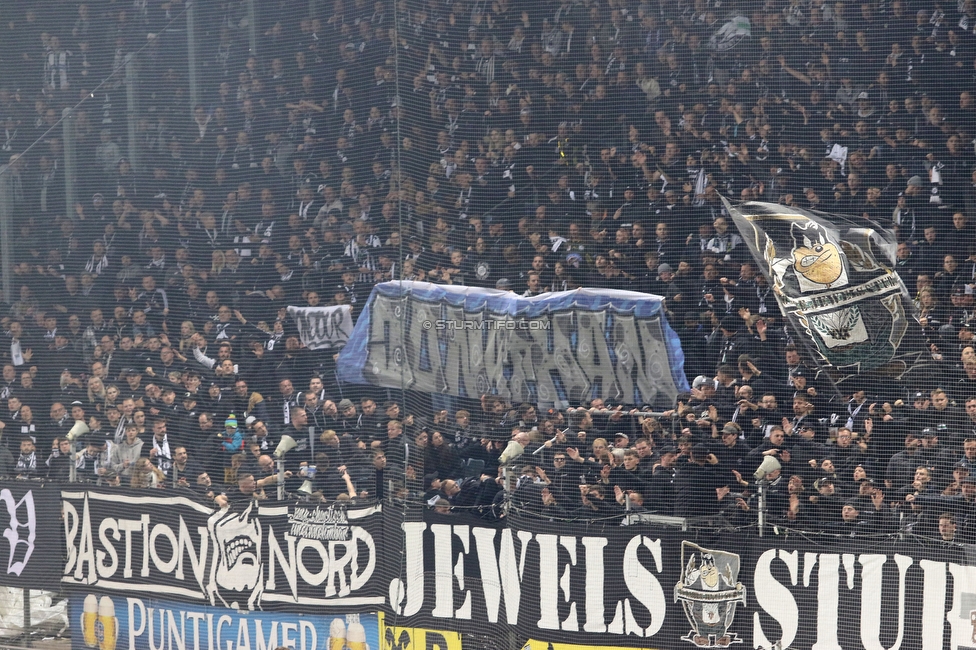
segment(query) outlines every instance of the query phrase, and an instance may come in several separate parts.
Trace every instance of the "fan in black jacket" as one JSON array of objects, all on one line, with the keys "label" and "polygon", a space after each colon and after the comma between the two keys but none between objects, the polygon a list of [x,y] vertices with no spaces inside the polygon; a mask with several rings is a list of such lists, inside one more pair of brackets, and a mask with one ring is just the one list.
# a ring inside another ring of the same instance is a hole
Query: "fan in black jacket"
[{"label": "fan in black jacket", "polygon": [[685,517],[704,517],[717,514],[721,507],[715,490],[727,482],[717,467],[718,459],[710,453],[707,446],[698,443],[692,450],[690,461],[681,466],[676,473],[674,485],[675,495],[674,516]]},{"label": "fan in black jacket", "polygon": [[70,477],[70,442],[65,438],[61,438],[58,443],[58,448],[54,449],[46,461],[46,466],[47,478],[54,481],[67,482]]},{"label": "fan in black jacket", "polygon": [[673,446],[666,446],[661,449],[661,462],[653,468],[653,473],[648,483],[649,498],[645,498],[645,506],[653,512],[670,516],[674,513],[676,468],[675,463],[677,456],[677,449]]}]

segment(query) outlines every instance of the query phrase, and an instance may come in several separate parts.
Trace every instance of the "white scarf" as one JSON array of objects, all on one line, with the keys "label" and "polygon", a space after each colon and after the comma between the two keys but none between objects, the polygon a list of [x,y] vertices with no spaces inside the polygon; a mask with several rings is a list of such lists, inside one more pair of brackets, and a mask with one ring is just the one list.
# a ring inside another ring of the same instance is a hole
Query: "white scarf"
[{"label": "white scarf", "polygon": [[36,452],[33,452],[28,455],[20,454],[16,464],[16,470],[21,471],[36,471],[37,465]]},{"label": "white scarf", "polygon": [[172,465],[172,457],[170,451],[170,447],[168,443],[168,435],[165,435],[163,441],[160,443],[153,435],[153,448],[156,452],[156,460],[157,466],[164,474],[168,474],[169,470]]}]

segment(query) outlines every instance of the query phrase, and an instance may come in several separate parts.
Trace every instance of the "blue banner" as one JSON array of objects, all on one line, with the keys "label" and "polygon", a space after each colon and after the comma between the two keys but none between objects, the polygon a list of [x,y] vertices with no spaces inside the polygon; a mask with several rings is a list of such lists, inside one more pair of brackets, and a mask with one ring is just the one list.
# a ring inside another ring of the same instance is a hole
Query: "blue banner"
[{"label": "blue banner", "polygon": [[670,406],[679,392],[688,390],[679,338],[666,321],[662,297],[637,292],[594,289],[550,293],[528,298],[504,291],[413,282],[389,282],[375,286],[338,363],[340,378],[346,382],[472,398],[493,394],[515,402],[533,402],[544,408],[563,407],[599,397],[612,404]]},{"label": "blue banner", "polygon": [[284,612],[266,613],[188,604],[154,599],[147,596],[115,596],[78,591],[70,599],[70,620],[77,633],[72,633],[72,650],[217,650],[273,650],[283,647],[295,650],[376,650],[380,647],[377,614],[353,614],[330,616],[308,616]]}]

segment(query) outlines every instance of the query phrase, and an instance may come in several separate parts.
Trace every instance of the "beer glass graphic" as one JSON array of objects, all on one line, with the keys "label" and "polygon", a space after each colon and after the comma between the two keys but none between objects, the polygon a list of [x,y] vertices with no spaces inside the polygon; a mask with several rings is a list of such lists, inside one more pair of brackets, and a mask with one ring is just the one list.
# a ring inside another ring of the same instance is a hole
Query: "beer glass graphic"
[{"label": "beer glass graphic", "polygon": [[83,632],[83,637],[85,645],[90,648],[94,648],[97,644],[96,631],[96,624],[98,613],[98,601],[96,595],[90,594],[84,598],[83,611],[81,617],[81,628]]},{"label": "beer glass graphic", "polygon": [[99,650],[115,650],[118,633],[118,623],[115,614],[114,602],[107,596],[103,596],[99,603],[97,612],[96,633]]},{"label": "beer glass graphic", "polygon": [[366,642],[365,630],[363,626],[359,621],[359,614],[351,614],[347,616],[346,637],[348,650],[369,650],[368,646]]},{"label": "beer glass graphic", "polygon": [[348,614],[344,622],[341,618],[334,618],[330,625],[330,636],[328,650],[370,650],[366,640],[366,634],[358,614]]},{"label": "beer glass graphic", "polygon": [[340,618],[335,618],[330,625],[328,650],[345,650],[346,636],[346,626],[344,620]]}]

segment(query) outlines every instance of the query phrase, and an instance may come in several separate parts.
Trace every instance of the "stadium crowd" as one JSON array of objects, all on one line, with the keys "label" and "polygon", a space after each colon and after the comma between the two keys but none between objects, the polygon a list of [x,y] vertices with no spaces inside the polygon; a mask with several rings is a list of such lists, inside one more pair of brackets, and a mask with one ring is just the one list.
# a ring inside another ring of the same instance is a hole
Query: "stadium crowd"
[{"label": "stadium crowd", "polygon": [[[466,507],[503,517],[501,464],[518,476],[512,504],[548,518],[622,518],[629,511],[752,524],[758,507],[753,471],[770,455],[782,466],[767,478],[766,513],[781,526],[864,534],[905,529],[969,541],[976,539],[976,367],[972,327],[976,273],[976,9],[973,2],[718,0],[545,0],[263,2],[258,5],[256,51],[249,50],[246,4],[231,0],[200,5],[201,102],[190,111],[183,2],[17,3],[3,17],[0,119],[15,208],[14,289],[3,308],[0,475],[67,480],[73,461],[80,481],[195,490],[232,505],[272,495],[278,476],[272,453],[284,433],[299,442],[287,458],[287,490],[292,495],[309,479],[316,499],[417,498],[444,512]],[[350,304],[357,316],[375,283],[398,279],[492,288],[528,295],[585,287],[628,288],[662,295],[682,344],[691,391],[663,416],[635,415],[595,399],[570,414],[485,396],[438,410],[428,396],[339,385],[334,352],[305,349],[285,307]],[[898,232],[897,268],[914,299],[936,372],[921,383],[860,384],[855,376],[838,391],[806,354],[723,207],[722,198],[764,200],[871,219]],[[81,200],[66,215],[61,110],[79,103],[72,119]],[[136,143],[129,143],[121,68],[134,51],[141,67]],[[66,434],[78,420],[90,428],[72,462]],[[139,153],[139,170],[125,157],[132,144]]]}]

